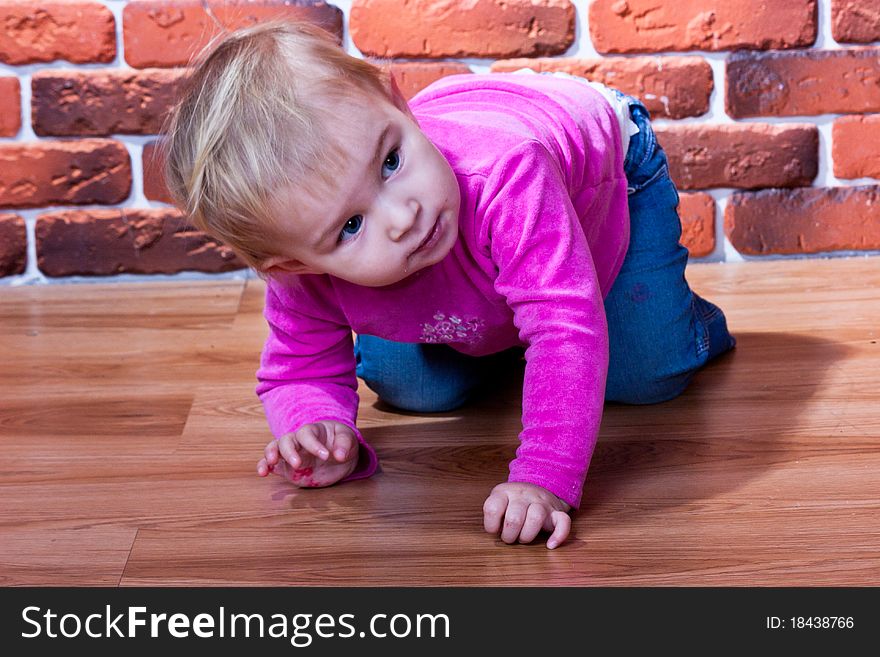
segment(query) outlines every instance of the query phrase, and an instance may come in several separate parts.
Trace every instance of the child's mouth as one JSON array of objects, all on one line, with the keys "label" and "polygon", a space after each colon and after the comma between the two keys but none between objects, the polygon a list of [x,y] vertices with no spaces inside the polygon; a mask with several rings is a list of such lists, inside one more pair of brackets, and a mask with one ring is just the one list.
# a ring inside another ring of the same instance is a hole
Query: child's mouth
[{"label": "child's mouth", "polygon": [[413,253],[416,253],[424,249],[432,247],[438,239],[440,234],[440,225],[441,221],[439,216],[432,229],[422,242]]}]

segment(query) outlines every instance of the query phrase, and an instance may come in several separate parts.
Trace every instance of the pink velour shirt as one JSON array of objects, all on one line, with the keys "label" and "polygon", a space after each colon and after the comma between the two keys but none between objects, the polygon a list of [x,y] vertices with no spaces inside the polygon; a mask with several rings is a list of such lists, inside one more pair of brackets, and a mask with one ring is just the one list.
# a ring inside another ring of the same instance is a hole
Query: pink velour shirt
[{"label": "pink velour shirt", "polygon": [[359,286],[328,275],[305,275],[268,281],[264,314],[270,328],[257,373],[257,389],[272,433],[277,437],[319,420],[336,420],[354,429],[361,446],[361,460],[349,480],[370,476],[377,469],[378,456],[356,428],[358,400],[352,332],[408,343],[442,343],[470,356],[483,356],[517,346],[526,348],[520,443],[510,467],[509,481],[540,485],[577,509],[601,422],[608,362],[608,335],[603,302],[622,264],[629,241],[627,190],[618,118],[602,95],[581,81],[551,76],[523,76],[497,73],[452,75],[431,84],[409,102],[421,129],[448,161],[457,178],[461,194],[458,242],[443,260],[392,285],[376,288]]}]

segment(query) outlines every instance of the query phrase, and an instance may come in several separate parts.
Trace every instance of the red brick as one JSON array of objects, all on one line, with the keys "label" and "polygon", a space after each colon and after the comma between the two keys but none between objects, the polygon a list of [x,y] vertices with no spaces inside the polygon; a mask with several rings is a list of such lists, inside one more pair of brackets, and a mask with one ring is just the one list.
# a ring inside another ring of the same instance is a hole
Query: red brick
[{"label": "red brick", "polygon": [[54,212],[38,216],[35,232],[39,268],[45,275],[54,277],[75,275],[96,276],[124,273],[151,274],[160,273],[169,274],[187,270],[194,270],[213,273],[239,269],[245,266],[230,249],[187,225],[180,213],[172,209],[126,209],[122,210],[91,210]]},{"label": "red brick", "polygon": [[771,125],[765,124],[740,124],[736,125],[696,125],[665,127],[654,127],[659,140],[668,157],[671,177],[680,189],[703,189],[716,187],[755,188],[809,186],[818,173],[818,155],[819,139],[817,126],[805,124]]},{"label": "red brick", "polygon": [[832,144],[833,172],[836,177],[849,179],[864,177],[880,178],[880,115],[842,117],[835,120],[832,129]]},{"label": "red brick", "polygon": [[75,63],[112,62],[116,55],[116,37],[114,16],[108,8],[99,2],[59,1],[8,2],[0,0],[0,23],[4,27],[0,32],[0,62],[15,65],[65,60]]},{"label": "red brick", "polygon": [[27,261],[27,239],[25,223],[23,218],[14,214],[0,214],[0,277],[18,275],[25,272]]},{"label": "red brick", "polygon": [[439,62],[433,63],[414,62],[410,63],[393,63],[391,69],[399,88],[404,97],[409,100],[420,91],[437,80],[449,75],[471,73],[471,69],[466,64],[457,62]]},{"label": "red brick", "polygon": [[166,1],[144,0],[127,3],[123,11],[123,35],[125,47],[125,58],[129,65],[139,68],[184,66],[223,29],[232,30],[275,19],[291,19],[311,22],[336,35],[342,43],[342,11],[338,8],[320,1],[291,3],[287,0],[172,0]]},{"label": "red brick", "polygon": [[131,187],[131,168],[128,153],[124,145],[113,140],[87,139],[89,140],[0,143],[0,207],[32,207],[63,204],[114,204],[122,202],[128,197]]},{"label": "red brick", "polygon": [[590,34],[597,51],[604,53],[622,53],[701,50],[713,51],[741,48],[771,49],[801,47],[813,44],[817,33],[816,0],[786,0],[782,2],[768,2],[764,0],[675,0],[594,0],[589,7]]},{"label": "red brick", "polygon": [[146,199],[173,204],[173,200],[164,180],[164,158],[160,142],[156,141],[144,145],[142,157],[144,192]]},{"label": "red brick", "polygon": [[35,133],[42,136],[102,136],[114,134],[156,134],[160,132],[162,124],[175,100],[176,86],[185,70],[151,69],[140,71],[118,69],[86,71],[52,70],[35,72],[32,77],[32,120]]},{"label": "red brick", "polygon": [[495,62],[491,67],[492,72],[508,72],[523,68],[530,68],[536,71],[560,71],[579,76],[614,87],[641,100],[654,118],[680,118],[702,115],[708,111],[711,93],[714,86],[711,67],[703,58],[695,56],[667,57],[637,57],[592,59],[570,58],[514,59]]},{"label": "red brick", "polygon": [[20,84],[18,78],[14,77],[0,77],[0,137],[15,137],[21,128],[21,101]]},{"label": "red brick", "polygon": [[708,193],[680,193],[680,204],[678,209],[682,225],[682,233],[681,244],[688,249],[690,257],[702,257],[710,255],[715,249],[715,201]]},{"label": "red brick", "polygon": [[733,245],[741,254],[752,255],[810,253],[844,250],[880,250],[880,186],[858,187],[811,188],[787,190],[766,190],[752,193],[742,192],[732,195],[725,212],[725,232]]},{"label": "red brick", "polygon": [[575,8],[569,0],[470,0],[466,9],[446,0],[354,0],[351,6],[349,24],[353,42],[362,53],[379,57],[428,58],[461,57],[498,58],[507,57],[527,57],[562,54],[573,44],[575,36]]},{"label": "red brick", "polygon": [[875,0],[831,0],[832,37],[838,42],[861,43],[868,43],[880,40],[880,4]]},{"label": "red brick", "polygon": [[768,53],[764,54],[736,53],[728,58],[726,66],[726,111],[731,117],[811,115],[827,113],[855,113],[880,111],[880,48],[850,48],[841,50]]}]

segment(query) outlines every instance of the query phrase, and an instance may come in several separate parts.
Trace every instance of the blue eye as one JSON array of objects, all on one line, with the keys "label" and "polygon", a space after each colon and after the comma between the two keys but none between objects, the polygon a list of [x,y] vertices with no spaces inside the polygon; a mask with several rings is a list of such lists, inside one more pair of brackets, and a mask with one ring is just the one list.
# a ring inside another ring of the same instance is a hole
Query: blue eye
[{"label": "blue eye", "polygon": [[[338,241],[343,242],[348,241],[359,233],[363,223],[364,219],[362,215],[353,215],[344,225],[339,237]],[[390,169],[392,173],[400,168],[400,161],[399,148],[394,148],[388,155],[383,163],[383,172],[386,167]]]},{"label": "blue eye", "polygon": [[[346,241],[345,236],[347,235],[351,237],[357,235],[363,223],[363,217],[360,215],[354,215],[344,225],[339,237],[339,242]],[[349,230],[352,232],[345,232]]]},{"label": "blue eye", "polygon": [[383,163],[383,169],[386,167],[390,168],[392,172],[397,170],[400,166],[400,162],[399,149],[395,148],[388,155]]}]

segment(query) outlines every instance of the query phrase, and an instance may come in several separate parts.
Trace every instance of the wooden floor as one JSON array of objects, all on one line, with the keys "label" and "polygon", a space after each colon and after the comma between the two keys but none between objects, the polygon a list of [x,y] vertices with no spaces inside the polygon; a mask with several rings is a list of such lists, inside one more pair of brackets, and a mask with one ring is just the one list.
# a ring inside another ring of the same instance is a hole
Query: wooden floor
[{"label": "wooden floor", "polygon": [[278,478],[258,479],[254,466],[269,436],[253,379],[265,333],[261,281],[114,284],[0,288],[0,585],[43,585],[880,585],[880,258],[692,264],[687,274],[695,290],[724,307],[739,347],[702,371],[683,397],[652,407],[608,406],[580,511],[574,515],[572,540],[553,552],[539,544],[507,546],[482,531],[481,506],[491,487],[504,479],[520,423],[521,375],[495,394],[451,414],[395,414],[361,384],[360,425],[383,459],[383,472],[367,480],[320,490],[295,490]]}]

